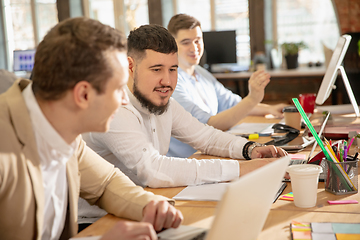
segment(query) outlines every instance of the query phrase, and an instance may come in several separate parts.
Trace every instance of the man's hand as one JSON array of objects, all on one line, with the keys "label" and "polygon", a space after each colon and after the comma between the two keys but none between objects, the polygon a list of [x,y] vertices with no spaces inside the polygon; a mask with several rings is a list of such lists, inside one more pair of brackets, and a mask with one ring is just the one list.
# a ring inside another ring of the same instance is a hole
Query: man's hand
[{"label": "man's hand", "polygon": [[274,145],[270,145],[268,146],[256,147],[252,150],[250,158],[252,159],[261,158],[278,158],[287,155],[286,151],[278,147],[272,146]]},{"label": "man's hand", "polygon": [[166,201],[151,201],[144,207],[143,212],[143,217],[142,222],[147,222],[153,225],[155,230],[158,231],[162,230],[164,228],[176,228],[180,225],[183,220],[183,217],[181,212],[171,205]]},{"label": "man's hand", "polygon": [[287,104],[279,103],[281,104],[269,105],[268,106],[268,114],[271,114],[275,116],[273,117],[279,118],[283,118],[283,113],[282,111],[285,106],[289,106]]},{"label": "man's hand", "polygon": [[113,228],[112,228],[102,236],[101,240],[116,240],[120,239],[125,240],[135,239],[154,240],[158,239],[155,231],[153,227],[150,223],[142,222],[120,221],[118,222],[117,222]]},{"label": "man's hand", "polygon": [[270,81],[270,74],[269,74],[262,70],[261,70],[253,73],[250,78],[248,84],[249,92],[248,97],[252,99],[256,102],[259,103],[263,100],[264,96],[264,90],[267,85]]}]

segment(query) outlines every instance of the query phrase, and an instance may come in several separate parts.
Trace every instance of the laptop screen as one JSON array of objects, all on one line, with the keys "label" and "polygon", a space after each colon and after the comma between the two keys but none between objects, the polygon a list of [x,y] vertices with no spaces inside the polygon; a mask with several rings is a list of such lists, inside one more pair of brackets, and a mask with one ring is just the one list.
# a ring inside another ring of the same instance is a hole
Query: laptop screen
[{"label": "laptop screen", "polygon": [[14,72],[18,71],[22,71],[31,72],[33,68],[34,65],[35,49],[29,49],[27,50],[15,50],[13,53],[13,70]]}]

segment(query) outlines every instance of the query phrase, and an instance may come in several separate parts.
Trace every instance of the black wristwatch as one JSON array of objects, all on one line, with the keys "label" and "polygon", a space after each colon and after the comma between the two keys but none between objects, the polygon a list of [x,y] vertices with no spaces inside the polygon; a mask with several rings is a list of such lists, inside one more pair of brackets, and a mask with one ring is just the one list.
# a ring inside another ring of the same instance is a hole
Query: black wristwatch
[{"label": "black wristwatch", "polygon": [[259,147],[264,146],[263,144],[255,142],[250,141],[246,143],[243,148],[243,155],[246,160],[251,160],[251,156],[252,152],[255,147]]}]

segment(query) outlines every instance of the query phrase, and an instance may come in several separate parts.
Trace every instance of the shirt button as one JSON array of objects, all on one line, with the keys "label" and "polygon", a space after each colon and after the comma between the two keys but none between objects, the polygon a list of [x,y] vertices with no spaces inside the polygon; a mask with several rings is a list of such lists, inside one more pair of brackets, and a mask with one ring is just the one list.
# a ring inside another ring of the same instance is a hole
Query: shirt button
[{"label": "shirt button", "polygon": [[153,132],[155,132],[155,129],[153,129]]},{"label": "shirt button", "polygon": [[143,148],[143,152],[146,152],[146,148]]}]

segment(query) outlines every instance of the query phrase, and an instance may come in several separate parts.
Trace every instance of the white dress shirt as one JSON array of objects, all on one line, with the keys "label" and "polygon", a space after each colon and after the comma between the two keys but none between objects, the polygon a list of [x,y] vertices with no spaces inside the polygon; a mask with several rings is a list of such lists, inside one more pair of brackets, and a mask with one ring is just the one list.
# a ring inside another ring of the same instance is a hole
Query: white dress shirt
[{"label": "white dress shirt", "polygon": [[45,201],[43,232],[41,234],[43,240],[54,239],[59,239],[63,230],[64,226],[67,209],[68,199],[68,188],[66,174],[66,164],[68,160],[73,154],[77,144],[75,142],[70,145],[66,143],[63,139],[51,125],[43,114],[36,100],[31,88],[31,83],[22,92],[23,96],[26,101],[26,105],[29,112],[39,154],[41,166]]},{"label": "white dress shirt", "polygon": [[91,133],[83,134],[83,138],[91,148],[104,158],[119,168],[138,185],[154,187],[165,187],[182,186],[233,180],[239,176],[239,165],[237,160],[206,159],[202,160],[169,157],[165,155],[168,151],[171,135],[206,154],[241,159],[243,147],[247,140],[221,131],[200,122],[177,103],[174,99],[170,99],[169,108],[163,115],[153,115],[146,110],[128,89],[130,104],[120,107],[110,125],[110,130],[106,133]]}]

